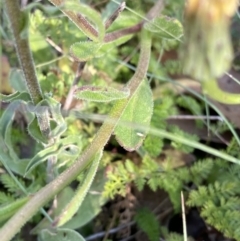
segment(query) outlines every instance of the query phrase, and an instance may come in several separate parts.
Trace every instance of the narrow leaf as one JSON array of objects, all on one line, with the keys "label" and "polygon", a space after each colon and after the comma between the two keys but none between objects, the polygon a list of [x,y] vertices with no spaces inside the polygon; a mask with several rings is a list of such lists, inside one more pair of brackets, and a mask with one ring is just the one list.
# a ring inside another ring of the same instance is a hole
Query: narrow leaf
[{"label": "narrow leaf", "polygon": [[[60,214],[63,208],[67,205],[69,201],[69,197],[72,197],[74,194],[74,192],[72,188],[68,186],[69,187],[64,188],[56,197],[57,206],[53,210],[53,211],[50,215],[52,219]],[[31,231],[31,234],[39,234],[42,230],[51,228],[52,227],[52,223],[45,217],[39,222],[37,224]],[[70,228],[68,227],[63,227],[66,228]]]},{"label": "narrow leaf", "polygon": [[15,151],[12,145],[12,131],[11,133],[12,127],[12,123],[14,119],[15,113],[15,112],[19,107],[22,103],[19,101],[14,101],[8,105],[0,119],[0,147],[1,145],[0,158],[1,162],[8,166],[11,170],[21,175],[23,175],[25,169],[28,161],[26,160],[20,160],[15,152]]},{"label": "narrow leaf", "polygon": [[[49,122],[51,128],[49,136],[50,138],[54,138],[59,136],[64,133],[67,127],[66,123],[61,113],[61,105],[59,102],[48,96],[45,96],[45,99],[39,102],[36,106],[28,105],[28,107],[29,111],[35,113],[36,116],[40,116],[46,112],[47,111],[51,113],[52,119],[50,123]],[[28,127],[29,133],[33,138],[39,142],[42,142],[46,144],[48,143],[48,140],[42,134],[39,127],[38,122],[36,117],[34,117],[34,118]]]},{"label": "narrow leaf", "polygon": [[[69,153],[68,158],[72,158],[75,159],[80,152],[81,150],[81,146],[80,141],[81,139],[77,136],[68,136],[67,138],[61,139],[53,145],[46,148],[38,152],[31,160],[26,168],[26,174],[24,175],[28,175],[35,167],[44,162],[49,158],[55,156],[60,156],[63,152],[65,156],[66,154],[65,148],[66,150],[70,145],[71,147],[74,146],[75,148],[75,152]],[[76,143],[77,143],[77,145],[73,145]]]},{"label": "narrow leaf", "polygon": [[103,56],[118,46],[123,44],[130,40],[133,36],[134,35],[125,35],[127,36],[122,36],[112,41],[110,41],[106,43],[105,42],[97,52],[95,56],[95,58],[98,58]]},{"label": "narrow leaf", "polygon": [[3,102],[12,102],[16,100],[18,100],[26,102],[31,101],[31,99],[30,95],[26,92],[15,92],[15,93],[8,95],[4,95],[0,93],[0,100]]},{"label": "narrow leaf", "polygon": [[144,26],[145,28],[151,32],[156,33],[159,35],[157,36],[167,39],[179,39],[183,34],[183,28],[181,22],[176,19],[165,16],[161,16],[159,17],[154,19],[150,22],[147,22]]},{"label": "narrow leaf", "polygon": [[55,224],[57,227],[61,226],[71,219],[73,216],[77,211],[81,205],[92,183],[98,168],[99,163],[102,156],[102,151],[95,155],[93,160],[90,166],[86,176],[83,182],[79,187],[75,195],[56,220],[55,219]]},{"label": "narrow leaf", "polygon": [[23,92],[27,91],[26,83],[25,82],[23,72],[17,69],[12,69],[11,73],[10,74],[9,81],[11,85],[14,89],[15,90],[19,92]]},{"label": "narrow leaf", "polygon": [[40,234],[40,241],[85,241],[85,239],[77,232],[73,230],[69,229],[60,229],[52,231],[50,230],[44,229]]},{"label": "narrow leaf", "polygon": [[[103,197],[102,193],[106,182],[106,178],[104,170],[102,169],[97,172],[90,189],[89,190],[85,198],[84,199],[82,204],[75,215],[66,223],[64,224],[63,228],[78,229],[84,226],[88,223],[101,212],[101,207],[107,202],[107,198]],[[68,200],[69,202],[69,197]]]},{"label": "narrow leaf", "polygon": [[50,137],[53,138],[58,137],[66,131],[67,127],[67,125],[62,115],[61,109],[61,105],[59,102],[52,98],[48,96],[46,96],[46,100],[48,104],[53,120],[54,121],[56,122],[56,126],[53,128],[51,128],[51,130]]},{"label": "narrow leaf", "polygon": [[77,89],[74,94],[76,98],[90,101],[103,102],[108,102],[116,100],[123,99],[128,97],[130,93],[129,90],[127,90],[121,91],[111,87],[104,87],[88,86],[84,86]]},{"label": "narrow leaf", "polygon": [[77,60],[81,62],[87,61],[95,57],[98,50],[100,49],[101,45],[101,44],[94,42],[90,41],[86,41],[84,42],[78,42],[73,44],[70,49],[70,54]]},{"label": "narrow leaf", "polygon": [[[105,32],[105,27],[100,14],[96,11],[90,7],[84,4],[75,1],[67,0],[69,1],[65,1],[64,6],[61,10],[72,20],[74,20],[74,22],[87,37],[94,41],[102,43],[104,38]],[[70,14],[69,16],[69,11],[76,12],[76,13],[78,19],[77,20],[71,19]],[[82,21],[84,21],[77,13],[80,13],[87,18],[87,24]],[[96,36],[94,27],[96,27],[98,32]],[[90,23],[94,24],[93,28]],[[91,23],[88,22],[89,21],[91,21]]]},{"label": "narrow leaf", "polygon": [[43,144],[48,144],[48,139],[43,135],[42,134],[38,124],[38,121],[36,116],[34,116],[34,117],[30,123],[28,125],[28,132],[32,138],[36,140],[38,142],[45,143]]},{"label": "narrow leaf", "polygon": [[12,160],[18,160],[17,154],[15,152],[12,145],[12,123],[14,119],[16,110],[21,106],[21,102],[19,101],[15,101],[8,105],[8,106],[5,110],[0,120],[0,134],[3,138],[6,146],[7,146],[9,155],[14,159]]},{"label": "narrow leaf", "polygon": [[[132,151],[137,149],[142,143],[147,133],[147,130],[150,124],[152,114],[153,110],[153,104],[152,93],[148,81],[144,80],[140,85],[130,100],[121,117],[114,131],[117,140],[120,144],[122,146],[127,150]],[[137,128],[134,128],[134,125],[140,125],[146,127],[146,131],[138,131]]]},{"label": "narrow leaf", "polygon": [[0,222],[2,222],[8,219],[18,211],[30,198],[30,196],[29,196],[17,200],[9,204],[4,205],[6,204],[0,206]]}]

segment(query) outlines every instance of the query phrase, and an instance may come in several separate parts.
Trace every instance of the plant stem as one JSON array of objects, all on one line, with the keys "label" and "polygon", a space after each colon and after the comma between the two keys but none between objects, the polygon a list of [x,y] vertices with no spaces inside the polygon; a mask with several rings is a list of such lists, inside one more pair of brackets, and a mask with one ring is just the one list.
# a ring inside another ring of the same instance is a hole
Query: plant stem
[{"label": "plant stem", "polygon": [[[23,33],[23,31],[27,31],[27,21],[28,15],[27,17],[28,12],[22,12],[19,5],[18,1],[14,0],[5,0],[5,3],[8,17],[10,21],[13,34],[15,42],[15,46],[20,64],[24,74],[27,88],[32,100],[33,104],[37,105],[43,98],[42,92],[37,78],[34,64],[29,45],[28,36],[21,36]],[[48,114],[46,110],[42,114],[37,116],[39,124],[40,129],[44,135],[48,136],[50,128],[49,127]]]},{"label": "plant stem", "polygon": [[12,30],[14,37],[15,41],[15,45],[18,56],[19,61],[24,74],[28,90],[33,102],[35,105],[40,101],[43,99],[42,93],[36,76],[35,69],[32,56],[30,50],[29,45],[28,38],[25,38],[21,37],[21,33],[23,29],[23,27],[27,27],[27,21],[25,17],[24,16],[25,13],[21,12],[18,2],[19,1],[13,0],[5,0],[5,3],[8,17],[10,21]]},{"label": "plant stem", "polygon": [[[141,49],[139,63],[135,73],[131,79],[128,86],[130,90],[130,97],[127,99],[117,101],[113,107],[109,115],[110,122],[108,118],[103,124],[96,135],[91,144],[82,155],[71,167],[66,170],[58,177],[35,194],[31,200],[24,206],[4,225],[0,231],[0,235],[2,241],[9,241],[34,214],[44,205],[50,200],[59,192],[78,176],[81,171],[87,166],[92,159],[95,154],[96,153],[103,149],[110,137],[114,129],[124,110],[128,104],[132,96],[136,91],[139,85],[146,75],[150,58],[151,46],[151,38],[147,36],[145,31],[143,31],[143,35],[141,39]],[[112,123],[111,119],[116,119],[116,121]]]}]

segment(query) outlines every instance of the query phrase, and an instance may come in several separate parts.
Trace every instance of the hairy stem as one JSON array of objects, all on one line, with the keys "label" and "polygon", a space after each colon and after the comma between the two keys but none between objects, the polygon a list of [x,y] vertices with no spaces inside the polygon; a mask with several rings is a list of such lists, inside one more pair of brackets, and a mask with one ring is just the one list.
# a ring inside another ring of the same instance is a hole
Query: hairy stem
[{"label": "hairy stem", "polygon": [[[28,17],[26,12],[22,12],[19,5],[18,1],[14,0],[5,0],[5,3],[8,17],[10,21],[13,34],[15,42],[15,46],[20,64],[22,70],[24,74],[27,87],[33,103],[36,106],[43,98],[42,92],[37,78],[34,64],[29,45],[28,36],[21,36],[22,32],[27,30],[27,19]],[[48,117],[48,113],[46,109],[41,115],[37,115],[40,129],[42,131],[43,135],[48,136],[50,131]]]},{"label": "hairy stem", "polygon": [[36,105],[37,103],[43,99],[42,93],[35,73],[35,69],[32,56],[30,50],[29,45],[28,38],[23,38],[21,37],[21,33],[23,29],[27,23],[24,21],[27,21],[25,17],[24,16],[25,13],[21,12],[20,7],[17,0],[5,0],[6,9],[7,11],[8,17],[10,21],[13,34],[14,35],[15,45],[18,56],[19,61],[25,77],[26,82],[29,92],[30,95],[34,104]]},{"label": "hairy stem", "polygon": [[[87,166],[92,159],[95,154],[96,153],[103,149],[110,137],[121,115],[128,104],[132,95],[134,94],[137,89],[139,85],[146,75],[150,58],[151,46],[151,39],[143,30],[143,35],[141,39],[141,49],[139,63],[137,69],[135,73],[131,79],[128,86],[130,89],[130,96],[128,99],[122,100],[117,101],[110,112],[109,117],[110,121],[107,119],[103,124],[96,135],[91,144],[77,161],[69,168],[54,180],[50,183],[44,187],[34,195],[32,199],[24,206],[4,225],[0,231],[0,236],[2,241],[9,241],[34,214],[44,205],[50,200],[59,192],[78,176],[81,171]],[[116,119],[116,122],[111,121],[112,119]]]}]

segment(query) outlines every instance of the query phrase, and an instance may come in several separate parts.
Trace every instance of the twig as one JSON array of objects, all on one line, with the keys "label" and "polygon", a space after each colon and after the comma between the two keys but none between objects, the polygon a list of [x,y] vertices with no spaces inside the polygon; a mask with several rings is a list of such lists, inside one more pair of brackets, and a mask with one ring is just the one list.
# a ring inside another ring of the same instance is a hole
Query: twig
[{"label": "twig", "polygon": [[107,240],[110,233],[109,232],[113,226],[117,216],[117,210],[115,209],[113,217],[110,222],[108,226],[104,236],[103,241],[106,241]]},{"label": "twig", "polygon": [[187,241],[187,233],[186,220],[185,205],[184,196],[182,190],[181,192],[181,201],[182,211],[182,215],[183,229],[184,241]]},{"label": "twig", "polygon": [[76,87],[80,79],[84,68],[86,64],[86,62],[80,62],[78,65],[78,66],[72,86],[71,86],[69,91],[65,102],[63,108],[63,110],[67,111],[68,110],[69,110],[71,104],[73,99],[73,95]]},{"label": "twig", "polygon": [[223,122],[223,119],[219,116],[206,116],[202,115],[198,116],[194,115],[172,115],[174,116],[170,116],[166,119],[173,119],[188,120],[202,120],[202,119],[217,120]]},{"label": "twig", "polygon": [[[64,53],[61,47],[56,44],[50,37],[47,37],[46,40],[48,43],[60,53],[64,55]],[[70,61],[74,62],[74,59],[70,56],[67,57],[71,60]]]},{"label": "twig", "polygon": [[126,5],[126,3],[124,2],[122,2],[115,11],[108,19],[105,23],[105,29],[108,29],[111,25],[118,17],[120,14],[124,9]]}]

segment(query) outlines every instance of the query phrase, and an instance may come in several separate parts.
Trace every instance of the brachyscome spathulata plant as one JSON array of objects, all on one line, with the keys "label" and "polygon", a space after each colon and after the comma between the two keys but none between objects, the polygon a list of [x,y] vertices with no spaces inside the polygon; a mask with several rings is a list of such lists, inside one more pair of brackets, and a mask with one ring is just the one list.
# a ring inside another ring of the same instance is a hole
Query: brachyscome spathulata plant
[{"label": "brachyscome spathulata plant", "polygon": [[[125,110],[132,112],[127,106],[136,104],[136,100],[134,100],[139,93],[143,94],[145,90],[151,104],[151,95],[150,88],[145,78],[149,62],[151,45],[151,38],[149,33],[143,29],[142,34],[140,59],[137,70],[127,85],[127,95],[123,94],[121,99],[116,101],[109,115],[109,119],[105,121],[91,144],[74,164],[32,197],[30,202],[12,217],[1,229],[3,240],[10,240],[28,219],[37,212],[40,207],[41,207],[52,198],[67,185],[78,176],[80,172],[88,166],[92,160],[92,163],[88,173],[91,174],[86,179],[86,183],[78,194],[77,200],[82,199],[90,185],[96,171],[103,148],[114,130],[118,122],[124,114]],[[42,118],[41,107],[49,107],[42,109],[49,111],[53,120],[52,125],[47,138],[42,137],[41,132],[34,127],[38,126],[37,118],[34,117],[28,129],[32,136],[39,141],[47,144],[49,138],[56,138],[65,131],[64,120],[61,126],[58,122],[63,120],[60,111],[60,105],[49,96],[39,95],[40,97],[31,100],[27,94],[20,93],[16,93],[9,97],[1,96],[4,101],[18,101],[25,102],[31,111],[37,116]],[[80,25],[80,29],[93,41],[88,41],[84,44],[91,46],[92,42],[97,46],[97,50],[104,45],[104,24],[93,16],[93,10],[84,5],[80,5],[81,10],[92,20],[92,24],[96,26],[97,30],[90,24],[81,26],[81,23],[87,22],[84,16],[74,15],[71,6],[67,8],[72,10],[61,9],[65,14]],[[27,18],[27,13],[19,10],[18,4],[13,1],[6,1],[9,17],[16,41],[22,41],[21,36],[22,26],[18,26],[18,23],[23,23],[16,21],[15,17],[18,16],[21,20]],[[71,216],[67,218],[64,211],[54,222],[54,226],[59,226],[68,220]],[[27,170],[27,176],[33,166],[43,161],[43,159],[35,157],[28,163]],[[162,2],[160,0],[155,6],[148,16],[152,18],[159,12],[162,6]],[[130,149],[138,146],[142,142],[144,133],[140,136],[136,135],[137,142],[132,143],[130,139]],[[143,119],[147,126],[150,120],[152,108],[150,104],[149,108],[150,112],[143,110],[142,118],[146,112],[147,116]],[[56,148],[58,141],[54,143],[56,149],[51,154],[56,158],[56,151],[61,152],[62,146]],[[81,60],[81,54],[75,54],[78,49],[71,48],[71,53]],[[111,40],[111,36],[106,36],[106,46]],[[114,40],[121,36],[121,32],[116,35],[112,35]],[[135,27],[133,30],[125,31],[125,35],[136,31]],[[120,138],[124,133],[120,130],[116,134]],[[136,27],[138,31],[143,24],[143,22]],[[27,82],[31,91],[32,86],[31,82]],[[22,69],[26,68],[26,63],[22,63]],[[24,38],[27,44],[28,39],[25,33]],[[61,1],[55,1],[56,5],[61,4]],[[22,48],[17,43],[17,49]],[[29,51],[29,46],[26,46],[26,51]],[[49,151],[45,156],[50,157]],[[27,61],[33,63],[32,58]],[[25,78],[29,80],[29,76],[25,75]],[[69,230],[69,235],[74,231]],[[33,68],[31,73],[35,73]],[[100,91],[102,95],[105,91]],[[47,149],[53,148],[51,145]],[[34,82],[38,83],[36,78]],[[108,89],[108,93],[112,89]],[[72,210],[72,215],[75,213]],[[23,24],[24,28],[27,26]],[[38,86],[40,92],[40,87]]]},{"label": "brachyscome spathulata plant", "polygon": [[[108,87],[104,88],[92,86],[85,86],[75,92],[75,95],[84,99],[106,102],[107,101],[115,101],[107,119],[99,130],[89,147],[79,156],[80,150],[76,149],[81,145],[75,137],[69,137],[61,140],[57,139],[65,129],[65,123],[61,115],[59,103],[47,95],[43,97],[44,99],[37,104],[38,109],[30,101],[27,93],[16,93],[10,97],[1,96],[5,100],[15,99],[27,102],[30,110],[34,113],[39,115],[39,111],[40,107],[48,106],[47,110],[51,112],[52,122],[50,133],[50,137],[55,139],[55,144],[38,153],[34,158],[27,162],[27,167],[25,175],[29,176],[36,166],[47,159],[56,158],[64,154],[69,146],[74,146],[75,150],[72,154],[72,158],[77,161],[69,168],[57,177],[33,196],[28,203],[11,218],[1,230],[0,233],[4,240],[9,240],[38,210],[41,207],[50,200],[60,191],[80,174],[83,170],[87,170],[86,177],[73,198],[66,206],[63,212],[60,212],[52,224],[59,233],[60,237],[64,233],[70,235],[75,235],[75,238],[81,239],[79,234],[72,230],[57,228],[63,225],[75,213],[83,199],[95,175],[104,146],[107,142],[113,131],[122,146],[129,150],[133,150],[140,146],[147,132],[152,112],[152,99],[149,84],[145,78],[149,62],[151,45],[151,34],[143,28],[141,35],[141,52],[138,66],[135,73],[129,82],[123,90],[116,90]],[[71,19],[86,36],[86,40],[73,44],[70,51],[72,56],[79,61],[86,61],[94,57],[101,57],[107,50],[115,45],[122,43],[122,39],[124,35],[134,33],[138,31],[142,28],[144,21],[127,29],[123,29],[113,33],[105,34],[104,24],[99,17],[98,13],[84,5],[76,5],[76,2],[69,1],[66,6],[62,5],[63,1],[52,1],[55,5],[60,7],[61,11]],[[38,128],[37,118],[34,117],[33,121],[29,127],[29,132],[39,141],[44,143],[46,141]],[[167,18],[159,18],[160,23],[154,21],[153,26],[157,23],[161,37],[169,38],[173,33],[169,34],[169,29],[165,29],[161,32],[167,22]],[[162,1],[158,1],[154,7],[147,16],[147,21],[158,15],[162,6]],[[163,131],[152,130],[152,133],[158,133],[162,136],[179,141],[184,140],[172,135],[168,135]],[[49,231],[43,230],[39,233],[42,239],[47,239]],[[142,101],[140,96],[144,96],[144,103],[139,106],[137,102]],[[146,26],[151,32],[155,32],[154,27]],[[235,162],[236,160],[225,155],[225,158]],[[181,28],[176,28],[176,31],[181,33]],[[175,27],[174,21],[169,22]],[[11,0],[7,4],[14,4]],[[133,128],[132,121],[137,129]],[[207,149],[216,155],[213,150]],[[77,13],[80,9],[81,14]],[[10,20],[14,15],[10,16]]]}]

